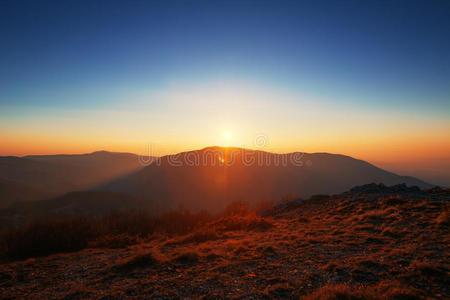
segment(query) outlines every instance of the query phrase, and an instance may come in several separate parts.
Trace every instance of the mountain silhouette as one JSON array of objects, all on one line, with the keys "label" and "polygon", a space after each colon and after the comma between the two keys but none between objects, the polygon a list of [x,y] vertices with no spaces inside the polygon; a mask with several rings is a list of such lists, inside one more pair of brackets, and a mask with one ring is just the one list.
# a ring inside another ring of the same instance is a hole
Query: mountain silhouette
[{"label": "mountain silhouette", "polygon": [[237,148],[208,147],[201,150],[191,151],[162,157],[150,165],[132,174],[110,182],[97,188],[97,190],[113,191],[164,203],[167,208],[176,208],[180,206],[196,211],[204,209],[211,211],[219,211],[233,201],[247,201],[254,205],[264,201],[276,201],[286,196],[307,197],[316,194],[329,194],[340,193],[355,186],[374,182],[388,185],[403,184],[425,188],[433,186],[416,178],[397,175],[374,166],[367,162],[342,155],[323,153],[298,153],[280,154]]}]

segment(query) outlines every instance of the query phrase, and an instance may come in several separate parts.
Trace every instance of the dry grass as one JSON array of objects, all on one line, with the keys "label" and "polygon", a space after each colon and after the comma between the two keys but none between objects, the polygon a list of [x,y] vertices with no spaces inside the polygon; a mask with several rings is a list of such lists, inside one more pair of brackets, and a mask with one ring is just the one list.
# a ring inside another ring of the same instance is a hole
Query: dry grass
[{"label": "dry grass", "polygon": [[351,286],[347,284],[342,284],[340,285],[327,285],[321,288],[308,296],[303,298],[307,300],[374,300],[379,299],[374,293],[363,288],[359,287]]},{"label": "dry grass", "polygon": [[[126,232],[127,220],[146,220],[142,215],[123,220],[110,219],[105,226],[108,235],[95,236],[92,242],[97,249],[88,249],[75,253],[51,256],[25,261],[17,261],[0,265],[0,286],[6,298],[23,298],[31,290],[45,298],[49,295],[59,298],[140,298],[144,297],[161,299],[205,297],[211,299],[245,298],[262,299],[375,299],[379,300],[422,299],[450,299],[450,264],[448,220],[449,202],[433,199],[410,199],[396,196],[388,197],[384,195],[377,199],[361,199],[356,202],[350,197],[322,199],[320,203],[303,203],[264,218],[237,206],[215,219],[200,218],[184,213],[177,216],[178,225],[163,223],[172,220],[166,216],[162,219],[143,224],[141,229],[136,225]],[[82,281],[87,288],[79,287]]]},{"label": "dry grass", "polygon": [[200,259],[200,257],[198,253],[197,252],[189,251],[177,255],[173,258],[172,262],[178,263],[181,264],[191,264],[198,263]]},{"label": "dry grass", "polygon": [[132,258],[120,263],[112,268],[112,271],[121,273],[125,273],[133,271],[137,269],[154,267],[163,262],[158,256],[151,252],[145,253],[141,252]]},{"label": "dry grass", "polygon": [[[155,216],[151,216],[145,213],[131,214],[113,214],[100,218],[90,218],[86,217],[80,218],[52,219],[31,223],[24,227],[4,232],[0,237],[0,260],[12,260],[43,256],[55,253],[63,253],[77,251],[88,247],[101,248],[123,248],[130,245],[142,243],[150,239],[156,234],[163,234],[167,236],[182,235],[193,231],[200,226],[210,221],[212,217],[204,213],[194,214],[184,211],[177,211]],[[214,237],[199,233],[191,239],[212,238]]]},{"label": "dry grass", "polygon": [[448,228],[450,224],[450,219],[448,211],[443,211],[443,212],[439,214],[440,215],[436,218],[436,222],[439,226],[446,227]]},{"label": "dry grass", "polygon": [[208,229],[204,230],[204,231],[200,230],[186,236],[186,237],[182,238],[180,242],[181,244],[196,243],[203,243],[209,241],[213,241],[218,239],[222,237],[221,236],[217,234],[215,230]]},{"label": "dry grass", "polygon": [[414,289],[401,287],[396,283],[389,283],[381,282],[379,285],[369,287],[360,285],[356,286],[347,284],[330,285],[326,285],[309,295],[301,299],[312,300],[419,300],[423,298],[418,296],[414,293],[418,293]]}]

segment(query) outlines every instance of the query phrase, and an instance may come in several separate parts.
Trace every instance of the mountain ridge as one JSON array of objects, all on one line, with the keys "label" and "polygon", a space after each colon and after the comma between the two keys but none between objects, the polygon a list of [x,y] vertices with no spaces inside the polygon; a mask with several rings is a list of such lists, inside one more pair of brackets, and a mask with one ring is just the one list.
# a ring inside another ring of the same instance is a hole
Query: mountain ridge
[{"label": "mountain ridge", "polygon": [[[165,201],[168,207],[172,208],[182,205],[190,209],[197,210],[205,209],[214,211],[223,209],[230,202],[244,200],[254,204],[263,201],[276,201],[287,195],[293,195],[303,197],[324,193],[331,194],[342,192],[355,186],[373,182],[389,185],[404,183],[411,185],[416,185],[422,188],[432,188],[432,185],[414,177],[401,176],[377,167],[365,161],[341,154],[292,152],[292,153],[281,154],[235,147],[223,147],[214,146],[196,150],[187,151],[158,158],[155,162],[133,173],[98,187],[95,189],[126,193],[137,197],[150,198],[160,201]],[[244,159],[245,154],[254,159],[252,164],[245,164]],[[227,161],[233,161],[238,160],[233,164],[227,165]],[[285,159],[280,166],[280,157]],[[292,159],[287,162],[286,158]]]}]

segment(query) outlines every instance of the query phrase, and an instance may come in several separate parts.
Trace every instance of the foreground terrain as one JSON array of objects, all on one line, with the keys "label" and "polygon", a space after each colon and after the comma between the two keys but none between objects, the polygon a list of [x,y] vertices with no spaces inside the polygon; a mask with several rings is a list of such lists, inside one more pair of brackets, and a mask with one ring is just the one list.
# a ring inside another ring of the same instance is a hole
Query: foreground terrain
[{"label": "foreground terrain", "polygon": [[186,235],[154,234],[133,244],[95,246],[73,253],[57,254],[36,258],[6,262],[0,266],[0,298],[98,299],[151,298],[161,299],[172,298],[259,298],[354,299],[436,299],[450,298],[450,282],[449,221],[450,195],[448,191],[438,190],[423,191],[403,186],[386,187],[372,184],[356,188],[346,193],[332,196],[315,196],[308,200],[286,201],[266,211],[260,216],[250,213],[237,214],[210,221]]}]

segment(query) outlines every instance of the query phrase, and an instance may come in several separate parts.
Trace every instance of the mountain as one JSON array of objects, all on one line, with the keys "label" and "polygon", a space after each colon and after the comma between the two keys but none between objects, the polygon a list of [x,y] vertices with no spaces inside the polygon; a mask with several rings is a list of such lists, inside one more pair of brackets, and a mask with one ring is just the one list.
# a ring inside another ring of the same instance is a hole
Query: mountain
[{"label": "mountain", "polygon": [[438,185],[442,187],[450,187],[450,157],[441,157],[443,158],[433,159],[429,158],[425,161],[412,164],[409,162],[392,162],[374,161],[373,163],[378,166],[384,169],[387,169],[393,172],[398,173],[410,174],[412,176],[416,176],[421,178],[428,182],[431,182]]},{"label": "mountain", "polygon": [[9,180],[45,191],[49,194],[55,196],[63,194],[72,191],[89,189],[95,186],[133,172],[142,168],[144,166],[140,163],[137,155],[128,153],[117,153],[102,151],[87,154],[73,155],[52,155],[16,157],[12,156],[4,157],[0,157],[0,178]]},{"label": "mountain", "polygon": [[209,147],[201,150],[185,152],[160,158],[154,163],[132,174],[98,187],[98,190],[114,191],[129,194],[137,197],[154,199],[165,203],[167,208],[175,208],[181,206],[196,211],[203,209],[214,211],[219,211],[233,201],[241,200],[256,204],[262,201],[275,201],[287,196],[308,197],[315,194],[330,194],[339,193],[355,186],[373,182],[391,185],[404,183],[408,185],[413,185],[428,189],[431,185],[415,178],[395,174],[376,167],[364,161],[341,155],[322,153],[303,154],[299,153],[279,154],[236,148]]},{"label": "mountain", "polygon": [[32,187],[19,183],[9,180],[0,178],[0,209],[6,208],[14,203],[19,202],[33,201],[46,198],[50,196],[50,194],[38,188]]}]

